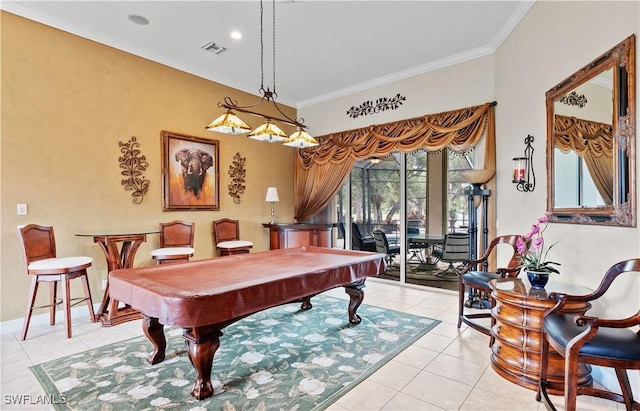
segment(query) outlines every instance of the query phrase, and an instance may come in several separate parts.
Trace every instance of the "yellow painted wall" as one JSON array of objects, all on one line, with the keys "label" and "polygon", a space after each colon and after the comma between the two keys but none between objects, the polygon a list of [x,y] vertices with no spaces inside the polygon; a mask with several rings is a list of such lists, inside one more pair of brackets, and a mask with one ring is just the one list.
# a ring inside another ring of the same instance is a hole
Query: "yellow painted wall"
[{"label": "yellow painted wall", "polygon": [[[77,237],[76,233],[103,230],[156,229],[159,222],[182,219],[196,222],[195,259],[211,258],[214,254],[211,221],[223,217],[240,219],[242,237],[254,242],[254,251],[268,250],[268,234],[260,224],[270,219],[270,204],[264,201],[267,186],[278,186],[280,201],[276,206],[278,221],[291,222],[293,218],[293,166],[294,150],[289,147],[258,142],[243,136],[230,136],[204,131],[205,125],[223,112],[215,104],[228,95],[245,104],[256,102],[256,97],[8,13],[1,11],[1,117],[0,148],[1,158],[0,321],[23,317],[30,280],[25,274],[16,229],[18,224],[54,225],[59,255],[87,255],[95,258],[89,274],[94,303],[99,303],[102,296],[102,280],[106,278],[105,258],[97,245],[89,238]],[[162,212],[161,134],[163,130],[220,141],[220,211],[196,211]],[[126,142],[135,135],[150,166],[143,175],[152,182],[142,204],[136,205],[121,184],[119,142]],[[246,159],[246,190],[237,206],[228,194],[229,170],[233,156],[238,152]],[[151,264],[149,251],[158,245],[158,235],[150,235],[137,254],[135,266]],[[28,216],[16,216],[17,203],[27,203]],[[81,288],[74,284],[73,292],[81,294]],[[256,119],[247,118],[251,125],[257,126]],[[295,111],[287,107],[287,114],[294,115]]]}]

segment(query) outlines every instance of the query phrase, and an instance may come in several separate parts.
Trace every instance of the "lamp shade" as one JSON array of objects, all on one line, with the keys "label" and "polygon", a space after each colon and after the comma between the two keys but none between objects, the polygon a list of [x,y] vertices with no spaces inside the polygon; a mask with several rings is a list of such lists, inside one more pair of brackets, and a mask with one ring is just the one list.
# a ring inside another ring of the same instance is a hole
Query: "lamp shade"
[{"label": "lamp shade", "polygon": [[251,127],[238,117],[230,109],[227,112],[214,120],[205,128],[208,131],[213,131],[226,134],[230,134],[234,135],[246,133],[251,131]]},{"label": "lamp shade", "polygon": [[287,139],[287,134],[268,120],[267,122],[258,127],[249,134],[248,137],[257,140],[265,142],[281,142]]},{"label": "lamp shade", "polygon": [[298,128],[296,132],[291,135],[283,144],[284,145],[297,148],[306,148],[316,146],[319,144],[316,139],[315,139],[305,131],[300,128]]},{"label": "lamp shade", "polygon": [[468,170],[464,170],[460,171],[460,175],[462,176],[465,181],[471,184],[484,184],[488,182],[495,174],[495,169],[470,169]]},{"label": "lamp shade", "polygon": [[275,187],[268,187],[265,200],[267,202],[279,202],[279,198],[277,188]]}]

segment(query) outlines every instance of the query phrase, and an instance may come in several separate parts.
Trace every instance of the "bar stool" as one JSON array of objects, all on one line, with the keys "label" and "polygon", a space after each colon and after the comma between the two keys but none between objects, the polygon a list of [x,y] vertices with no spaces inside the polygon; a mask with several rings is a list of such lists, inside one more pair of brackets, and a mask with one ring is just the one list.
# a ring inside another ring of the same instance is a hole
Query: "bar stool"
[{"label": "bar stool", "polygon": [[195,226],[195,223],[177,220],[165,223],[160,223],[160,248],[151,251],[151,257],[155,260],[157,265],[179,262],[187,262],[192,257],[195,251],[193,247]]},{"label": "bar stool", "polygon": [[[92,258],[84,256],[66,257],[58,258],[56,254],[56,245],[53,227],[31,224],[19,228],[26,272],[32,279],[21,339],[25,341],[33,309],[50,307],[50,325],[54,326],[56,306],[64,303],[65,313],[67,338],[71,338],[72,334],[70,307],[86,300],[92,322],[96,322],[90,291],[86,269],[92,265]],[[50,304],[34,307],[35,300],[40,282],[48,282],[50,290]],[[70,298],[70,279],[80,278],[84,289],[85,298]],[[62,299],[57,299],[57,284],[61,281]]]},{"label": "bar stool", "polygon": [[249,253],[251,248],[253,247],[253,243],[245,240],[240,240],[239,231],[239,221],[225,218],[223,219],[213,221],[213,228],[216,244],[216,248],[219,252],[220,256],[224,256],[236,254]]}]

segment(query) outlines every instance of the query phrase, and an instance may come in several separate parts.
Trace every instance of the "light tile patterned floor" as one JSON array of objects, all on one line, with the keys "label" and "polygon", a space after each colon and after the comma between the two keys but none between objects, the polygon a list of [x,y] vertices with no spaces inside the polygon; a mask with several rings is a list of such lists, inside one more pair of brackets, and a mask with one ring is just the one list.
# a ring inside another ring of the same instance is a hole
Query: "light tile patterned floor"
[{"label": "light tile patterned floor", "polygon": [[[490,365],[488,337],[465,327],[456,329],[457,307],[457,293],[439,289],[415,286],[403,286],[394,282],[370,279],[365,290],[365,303],[438,319],[443,322],[328,408],[334,411],[417,410],[543,410],[544,406],[535,401],[535,393],[505,380],[494,372]],[[90,323],[86,315],[73,320],[73,339],[65,338],[64,321],[51,328],[47,323],[31,325],[27,341],[19,341],[20,330],[15,321],[1,325],[0,354],[1,373],[0,388],[2,396],[0,410],[49,410],[52,406],[33,404],[11,404],[11,395],[25,394],[36,400],[43,392],[28,366],[52,359],[141,335],[141,326],[139,320],[108,328]],[[579,397],[578,410],[618,410],[617,404],[587,397]],[[347,299],[342,288],[328,292],[334,296]],[[561,398],[555,397],[557,405],[561,405]]]}]

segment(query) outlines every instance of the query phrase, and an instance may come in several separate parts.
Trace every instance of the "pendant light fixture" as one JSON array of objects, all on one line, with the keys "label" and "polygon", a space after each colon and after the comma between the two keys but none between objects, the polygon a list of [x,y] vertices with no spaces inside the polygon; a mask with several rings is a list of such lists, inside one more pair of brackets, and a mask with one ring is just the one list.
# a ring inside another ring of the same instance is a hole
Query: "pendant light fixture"
[{"label": "pendant light fixture", "polygon": [[[264,87],[264,58],[263,35],[263,4],[260,0],[260,53],[261,83],[260,87],[261,99],[253,105],[243,106],[229,97],[225,97],[223,101],[217,103],[218,107],[228,109],[225,113],[211,122],[205,130],[229,134],[243,134],[249,132],[248,137],[265,142],[281,142],[285,145],[298,148],[304,148],[316,146],[318,142],[306,132],[303,118],[291,118],[284,113],[276,102],[276,76],[275,39],[276,35],[275,22],[275,0],[272,0],[273,8],[272,12],[273,18],[273,91]],[[252,130],[250,126],[237,116],[235,112],[250,114],[265,119],[265,123]],[[259,113],[251,110],[264,102],[271,102],[277,111],[282,117],[271,116]],[[276,121],[298,127],[296,131],[290,137],[272,122]]]}]

